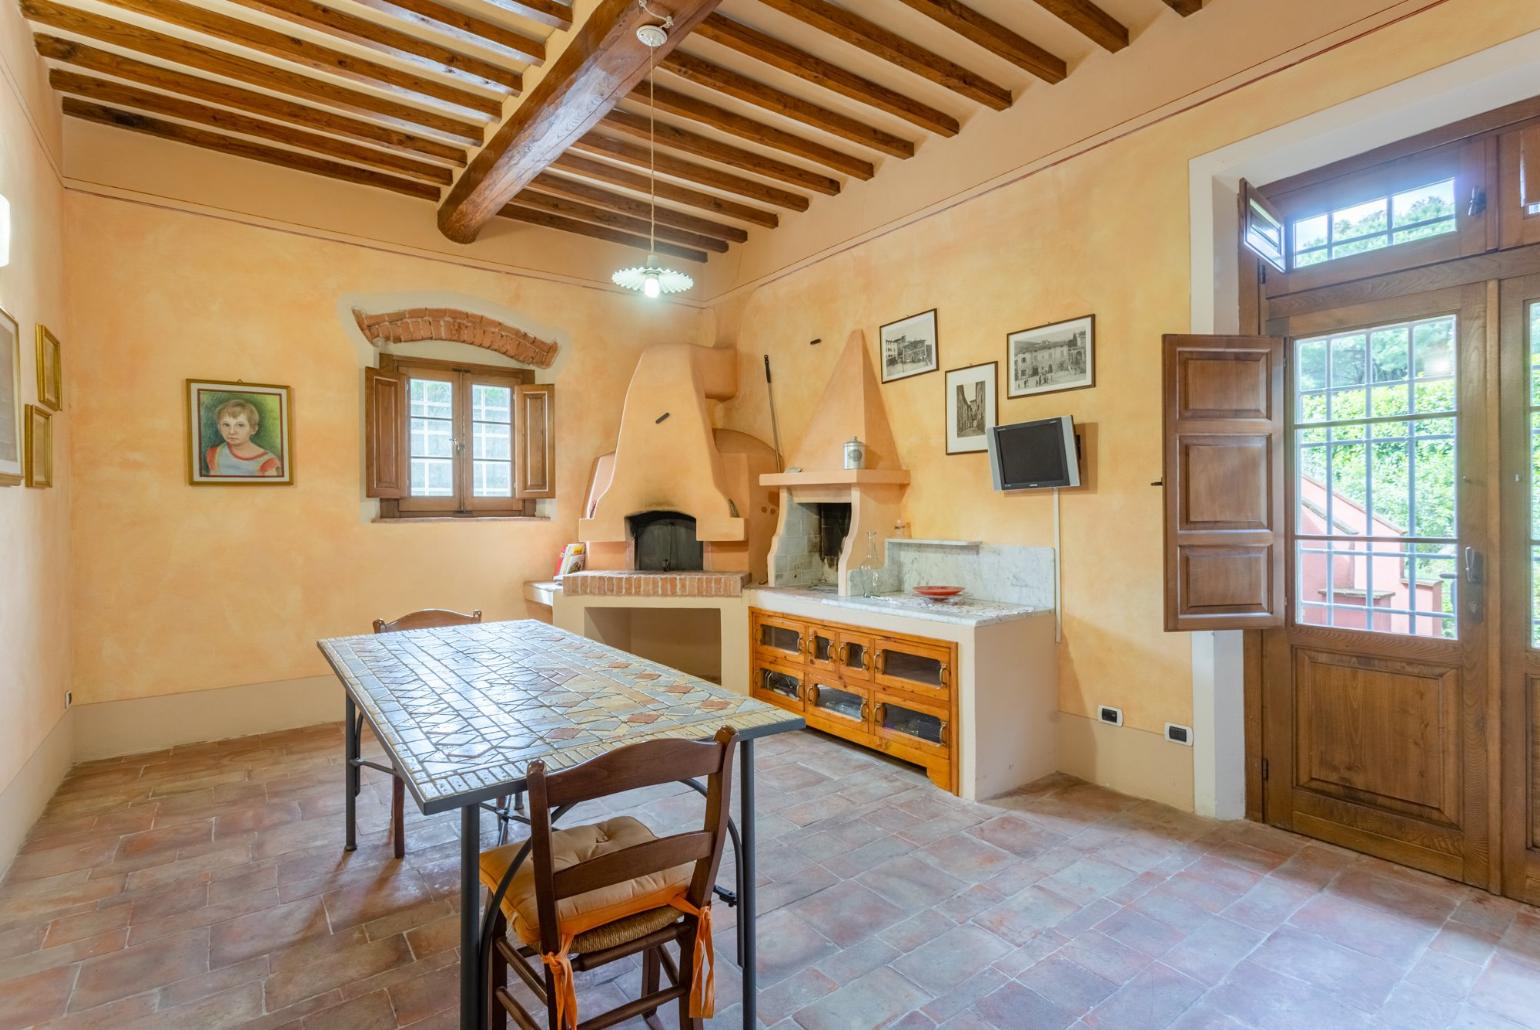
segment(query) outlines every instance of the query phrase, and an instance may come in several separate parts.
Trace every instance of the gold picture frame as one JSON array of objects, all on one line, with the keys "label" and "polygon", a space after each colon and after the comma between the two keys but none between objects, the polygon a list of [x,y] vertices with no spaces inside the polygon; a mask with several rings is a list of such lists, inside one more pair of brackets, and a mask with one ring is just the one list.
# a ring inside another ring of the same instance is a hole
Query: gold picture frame
[{"label": "gold picture frame", "polygon": [[26,486],[34,488],[50,488],[53,484],[53,434],[50,411],[42,406],[28,404],[26,408],[25,428]]},{"label": "gold picture frame", "polygon": [[62,410],[62,373],[60,340],[44,325],[40,323],[36,325],[36,358],[38,403],[56,412]]},{"label": "gold picture frame", "polygon": [[21,398],[21,355],[19,322],[4,309],[0,309],[0,487],[21,485],[25,477],[23,408]]},{"label": "gold picture frame", "polygon": [[[200,379],[185,380],[186,454],[189,485],[293,485],[294,463],[291,403],[292,388],[280,385]],[[220,423],[228,415],[235,435],[227,435]]]}]

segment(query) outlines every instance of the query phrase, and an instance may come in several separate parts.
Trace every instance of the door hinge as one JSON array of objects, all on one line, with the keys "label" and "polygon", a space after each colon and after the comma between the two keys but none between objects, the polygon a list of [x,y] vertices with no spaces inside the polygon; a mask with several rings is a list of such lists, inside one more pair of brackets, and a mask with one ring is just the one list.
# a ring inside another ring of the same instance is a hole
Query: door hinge
[{"label": "door hinge", "polygon": [[1261,759],[1260,767],[1261,771],[1261,779],[1265,781],[1269,778],[1269,763],[1266,757]]}]

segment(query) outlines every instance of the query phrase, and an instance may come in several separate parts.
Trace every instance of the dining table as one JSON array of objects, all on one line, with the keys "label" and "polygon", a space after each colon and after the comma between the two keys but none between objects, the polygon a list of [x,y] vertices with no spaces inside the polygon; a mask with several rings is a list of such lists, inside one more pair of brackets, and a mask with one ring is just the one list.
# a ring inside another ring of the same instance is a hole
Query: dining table
[{"label": "dining table", "polygon": [[[740,763],[735,841],[736,890],[717,889],[725,901],[736,906],[743,1027],[756,1026],[755,740],[804,727],[801,717],[706,680],[536,620],[514,620],[401,632],[335,637],[317,643],[345,690],[344,738],[345,851],[357,848],[356,800],[364,767],[397,775],[423,815],[460,812],[460,1025],[463,1030],[484,1030],[487,1020],[482,956],[488,954],[491,899],[484,914],[478,873],[483,813],[491,810],[505,819],[519,817],[496,802],[526,789],[528,766],[538,759],[551,771],[568,768],[615,749],[642,741],[668,738],[708,740],[724,725],[736,729]],[[379,740],[388,764],[363,759],[360,739],[366,722]]]}]

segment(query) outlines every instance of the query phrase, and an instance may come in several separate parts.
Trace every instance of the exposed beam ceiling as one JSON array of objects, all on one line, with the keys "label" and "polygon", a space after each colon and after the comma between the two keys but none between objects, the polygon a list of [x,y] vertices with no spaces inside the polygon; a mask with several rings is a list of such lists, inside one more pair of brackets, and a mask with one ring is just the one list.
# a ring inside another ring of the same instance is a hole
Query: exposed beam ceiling
[{"label": "exposed beam ceiling", "polygon": [[[1036,82],[1056,83],[1087,55],[1127,48],[1129,28],[1090,0],[648,0],[676,18],[668,43],[655,56],[634,38],[637,25],[655,23],[633,0],[585,0],[579,21],[566,0],[18,0],[68,117],[434,202],[446,236],[467,241],[495,216],[642,249],[654,235],[659,252],[684,260],[705,260],[858,181],[882,182],[883,166],[956,135],[979,110],[1003,110]],[[1133,3],[1192,15],[1202,0],[1118,0],[1120,12]],[[527,95],[519,96],[525,71],[555,55]]]},{"label": "exposed beam ceiling", "polygon": [[458,242],[471,242],[489,219],[570,145],[585,134],[645,76],[654,53],[661,60],[701,20],[715,8],[720,0],[671,0],[655,7],[673,14],[675,24],[667,43],[652,53],[635,38],[636,29],[655,20],[631,0],[601,0],[545,74],[464,170],[439,207],[438,223],[443,234]]}]

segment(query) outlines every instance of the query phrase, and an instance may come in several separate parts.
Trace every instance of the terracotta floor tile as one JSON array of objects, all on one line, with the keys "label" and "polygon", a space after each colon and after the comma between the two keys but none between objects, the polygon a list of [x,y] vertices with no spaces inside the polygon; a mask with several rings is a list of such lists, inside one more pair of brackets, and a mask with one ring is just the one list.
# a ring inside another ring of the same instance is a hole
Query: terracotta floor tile
[{"label": "terracotta floor tile", "polygon": [[[1067,1027],[1083,1007],[1082,1029],[1301,1030],[1540,1029],[1540,911],[1257,824],[1217,823],[1055,775],[996,802],[966,802],[936,791],[916,770],[807,732],[760,743],[760,1014],[783,1029],[833,1026],[861,1030],[883,1020],[906,1030]],[[0,1028],[42,1020],[60,1028],[209,1027],[456,1026],[458,847],[455,817],[409,814],[407,861],[394,861],[386,837],[389,777],[368,775],[360,800],[360,850],[341,852],[340,730],[332,725],[83,765],[72,774],[31,833],[19,870],[0,884]],[[673,785],[577,811],[572,818],[629,812],[665,829],[698,818],[699,797]],[[736,1026],[738,978],[731,945],[736,913],[724,907],[718,920],[719,1014],[708,1027]],[[635,958],[579,978],[583,1003],[605,1008],[631,996],[640,981]]]}]

